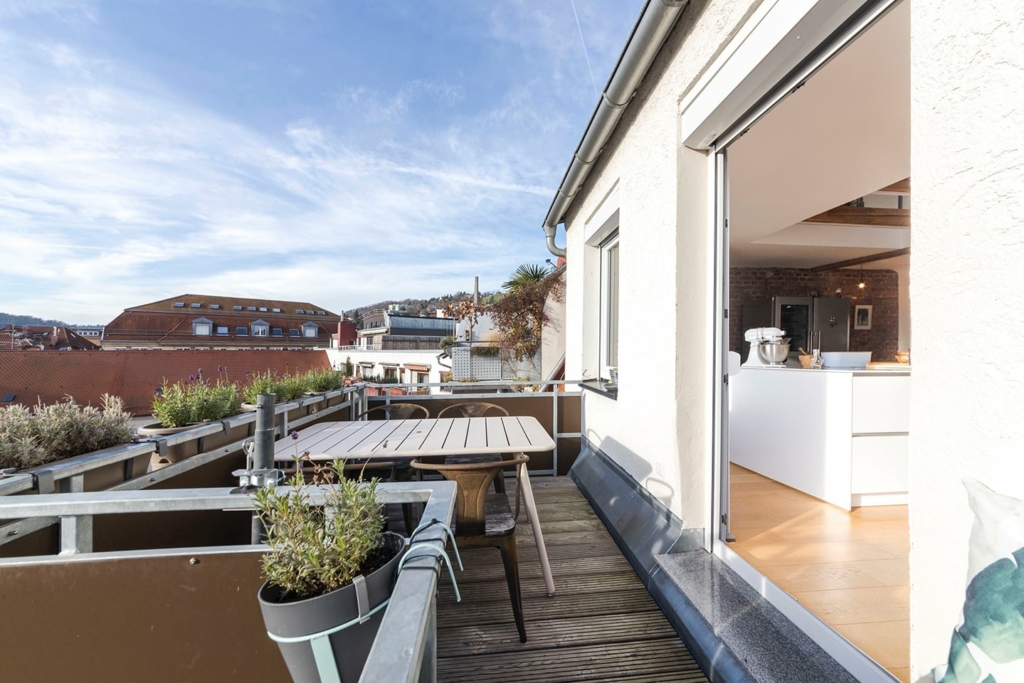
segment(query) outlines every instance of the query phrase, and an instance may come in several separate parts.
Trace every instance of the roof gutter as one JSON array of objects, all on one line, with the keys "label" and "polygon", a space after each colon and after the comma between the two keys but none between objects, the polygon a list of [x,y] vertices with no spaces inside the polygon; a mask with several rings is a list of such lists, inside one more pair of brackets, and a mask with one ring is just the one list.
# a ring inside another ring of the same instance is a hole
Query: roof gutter
[{"label": "roof gutter", "polygon": [[665,39],[689,0],[647,0],[608,81],[550,207],[543,224],[548,249],[554,256],[566,256],[566,250],[555,245],[556,230],[591,169],[658,53]]}]

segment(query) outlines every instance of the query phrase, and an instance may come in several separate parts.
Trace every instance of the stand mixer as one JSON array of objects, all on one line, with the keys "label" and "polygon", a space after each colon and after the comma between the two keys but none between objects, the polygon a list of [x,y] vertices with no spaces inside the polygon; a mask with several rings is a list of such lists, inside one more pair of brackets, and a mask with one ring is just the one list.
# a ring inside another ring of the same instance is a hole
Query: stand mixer
[{"label": "stand mixer", "polygon": [[753,328],[746,331],[743,338],[750,343],[750,351],[744,366],[772,366],[779,367],[784,366],[789,354],[789,344],[790,338],[784,336],[786,331],[777,328]]}]

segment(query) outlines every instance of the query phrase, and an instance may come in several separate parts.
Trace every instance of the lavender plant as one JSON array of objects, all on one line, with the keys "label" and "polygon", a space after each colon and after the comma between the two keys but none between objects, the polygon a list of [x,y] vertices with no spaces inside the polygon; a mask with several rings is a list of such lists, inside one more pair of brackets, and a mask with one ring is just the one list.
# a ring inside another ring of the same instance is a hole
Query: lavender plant
[{"label": "lavender plant", "polygon": [[172,385],[165,384],[155,398],[153,405],[153,415],[165,427],[180,427],[190,424],[221,419],[238,413],[241,408],[241,398],[236,385],[218,380],[214,385],[202,378],[190,377],[189,382],[179,382]]},{"label": "lavender plant", "polygon": [[101,408],[90,406],[80,407],[71,396],[60,402],[46,406],[41,403],[32,408],[16,405],[0,409],[0,468],[26,468],[129,442],[132,436],[131,414],[125,411],[121,398],[103,395]]},{"label": "lavender plant", "polygon": [[[268,551],[262,558],[263,573],[272,584],[282,589],[282,598],[287,601],[319,596],[350,584],[355,577],[364,572],[380,546],[384,517],[376,497],[377,479],[365,483],[343,477],[343,462],[337,460],[331,465],[314,468],[313,483],[325,486],[323,506],[311,504],[300,466],[287,485],[257,489],[254,495],[255,509],[266,526]],[[296,458],[298,466],[302,458]]]},{"label": "lavender plant", "polygon": [[329,369],[313,369],[302,375],[305,391],[314,392],[322,392],[337,389],[342,386],[342,377],[339,372]]},{"label": "lavender plant", "polygon": [[263,373],[250,373],[246,370],[246,375],[249,379],[248,384],[243,388],[242,393],[243,398],[246,403],[255,404],[257,401],[257,396],[261,394],[275,394],[278,402],[286,400],[287,391],[282,381],[272,372],[269,370]]}]

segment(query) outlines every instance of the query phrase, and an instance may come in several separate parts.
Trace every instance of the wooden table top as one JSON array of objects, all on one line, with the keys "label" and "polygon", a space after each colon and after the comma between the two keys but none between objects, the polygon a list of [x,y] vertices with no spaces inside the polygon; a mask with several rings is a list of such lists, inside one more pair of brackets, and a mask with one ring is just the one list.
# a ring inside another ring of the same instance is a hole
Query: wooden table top
[{"label": "wooden table top", "polygon": [[509,416],[439,419],[414,419],[321,423],[299,431],[297,440],[287,437],[275,443],[275,461],[290,461],[307,451],[312,460],[384,458],[434,456],[493,453],[531,453],[551,451],[555,443],[536,418],[529,416]]}]

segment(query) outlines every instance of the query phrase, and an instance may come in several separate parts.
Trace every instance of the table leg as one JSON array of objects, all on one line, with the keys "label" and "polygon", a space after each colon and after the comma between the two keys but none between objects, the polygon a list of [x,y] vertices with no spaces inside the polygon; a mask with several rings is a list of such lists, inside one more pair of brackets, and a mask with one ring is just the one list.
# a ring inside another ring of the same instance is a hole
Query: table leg
[{"label": "table leg", "polygon": [[555,587],[542,534],[541,525],[537,512],[526,464],[520,464],[520,484],[525,507],[533,529],[539,559],[548,595],[552,597],[555,593]]}]

